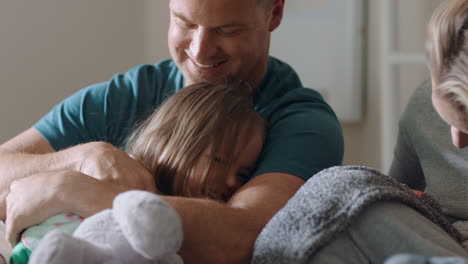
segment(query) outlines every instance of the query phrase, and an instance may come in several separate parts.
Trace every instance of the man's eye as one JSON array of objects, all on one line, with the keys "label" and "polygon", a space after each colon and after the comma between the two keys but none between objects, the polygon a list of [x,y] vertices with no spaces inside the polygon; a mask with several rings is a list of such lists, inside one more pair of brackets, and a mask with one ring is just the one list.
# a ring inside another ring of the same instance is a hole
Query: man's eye
[{"label": "man's eye", "polygon": [[191,29],[196,25],[190,24],[186,24],[188,23],[178,20],[176,20],[176,23],[181,27],[185,29]]},{"label": "man's eye", "polygon": [[240,31],[239,29],[219,29],[217,30],[218,34],[226,36],[232,36],[236,35],[241,32]]}]

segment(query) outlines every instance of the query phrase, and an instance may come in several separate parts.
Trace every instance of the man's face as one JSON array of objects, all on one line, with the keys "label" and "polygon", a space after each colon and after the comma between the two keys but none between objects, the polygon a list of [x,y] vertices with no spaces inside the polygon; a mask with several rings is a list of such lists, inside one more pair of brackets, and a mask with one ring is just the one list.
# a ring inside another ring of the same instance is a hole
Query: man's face
[{"label": "man's face", "polygon": [[168,35],[168,42],[171,55],[183,74],[187,85],[203,81],[213,83],[219,83],[234,79],[247,81],[254,87],[259,84],[266,72],[267,66],[270,36],[270,32],[278,26],[281,16],[275,16],[265,8],[256,5],[256,0],[170,0],[170,25]]}]

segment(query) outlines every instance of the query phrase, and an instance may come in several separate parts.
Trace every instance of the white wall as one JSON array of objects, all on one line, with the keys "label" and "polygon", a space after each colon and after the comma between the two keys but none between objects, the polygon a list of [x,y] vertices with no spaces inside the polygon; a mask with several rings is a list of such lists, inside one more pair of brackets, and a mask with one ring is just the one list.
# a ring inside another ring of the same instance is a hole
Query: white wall
[{"label": "white wall", "polygon": [[[367,61],[365,102],[364,121],[357,124],[343,124],[346,145],[345,164],[356,164],[367,165],[385,171],[381,158],[382,152],[393,154],[393,146],[389,149],[381,149],[381,126],[380,122],[381,110],[381,90],[380,67],[381,59],[379,55],[381,44],[380,33],[382,16],[379,12],[382,1],[368,0],[367,22]],[[409,53],[423,53],[423,46],[425,34],[425,26],[432,12],[443,0],[395,0],[395,26],[395,42],[390,44],[394,52]],[[400,114],[404,109],[409,98],[416,87],[429,76],[425,65],[402,65],[394,67],[394,77],[396,86],[392,88],[397,98],[397,105],[394,106]],[[396,130],[398,125],[396,122],[390,125]]]},{"label": "white wall", "polygon": [[[0,143],[29,127],[54,105],[70,94],[87,85],[108,79],[117,72],[123,72],[138,64],[151,62],[167,57],[166,30],[167,1],[87,0],[72,1],[50,0],[32,1],[22,0],[0,1]],[[159,11],[164,15],[148,18],[149,10]],[[150,27],[150,24],[156,24],[162,22],[161,27]],[[162,47],[154,46],[157,37]]]},{"label": "white wall", "polygon": [[354,164],[365,165],[380,169],[380,160],[379,135],[380,130],[379,123],[380,105],[378,99],[380,95],[379,90],[379,63],[378,56],[379,52],[378,27],[379,16],[378,11],[377,1],[371,0],[367,2],[367,28],[366,26],[367,40],[365,46],[365,65],[366,71],[364,75],[364,96],[363,117],[361,122],[350,124],[342,124],[345,140],[345,153],[344,164]]},{"label": "white wall", "polygon": [[167,32],[169,24],[169,0],[146,0],[146,9],[145,14],[146,18],[146,30],[145,28],[146,36],[145,34],[146,42],[145,41],[147,55],[146,59],[153,62],[168,58],[170,57],[167,44]]},{"label": "white wall", "polygon": [[[140,63],[151,63],[169,56],[167,48],[168,0],[147,0],[139,1],[117,0],[85,0],[75,1],[45,0],[37,1],[15,0],[13,1],[0,1],[0,142],[4,141],[29,127],[54,105],[71,93],[89,84],[108,79],[115,73],[124,71]],[[380,134],[379,117],[380,113],[379,44],[379,0],[368,0],[367,21],[368,21],[366,58],[367,68],[365,83],[363,121],[355,124],[343,124],[346,145],[345,164],[362,164],[380,169]],[[398,41],[396,48],[406,50],[422,50],[422,40],[424,33],[424,20],[434,7],[437,0],[398,0]],[[406,99],[419,82],[427,77],[423,67],[399,70],[398,88],[402,100],[400,104],[404,105]]]}]

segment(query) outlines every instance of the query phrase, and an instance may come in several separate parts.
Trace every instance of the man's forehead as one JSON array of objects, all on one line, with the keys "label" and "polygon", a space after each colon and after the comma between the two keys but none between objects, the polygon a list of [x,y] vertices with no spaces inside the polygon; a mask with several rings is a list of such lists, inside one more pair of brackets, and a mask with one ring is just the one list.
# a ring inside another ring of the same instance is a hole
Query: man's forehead
[{"label": "man's forehead", "polygon": [[188,22],[210,27],[218,27],[228,25],[245,25],[255,23],[256,15],[259,9],[257,9],[256,0],[171,0],[170,5],[170,9],[172,14]]},{"label": "man's forehead", "polygon": [[251,4],[257,5],[258,3],[262,3],[265,1],[272,1],[270,0],[171,0],[169,1],[170,3],[175,2],[179,2],[187,4],[193,3],[197,4],[204,3],[213,3],[211,4],[221,3],[225,4],[232,3],[240,3],[248,5],[253,5]]},{"label": "man's forehead", "polygon": [[189,14],[193,15],[200,14],[206,15],[209,12],[210,16],[221,13],[224,15],[230,15],[228,14],[236,15],[240,12],[246,12],[251,11],[256,9],[257,5],[257,0],[170,0],[170,10],[182,14]]}]

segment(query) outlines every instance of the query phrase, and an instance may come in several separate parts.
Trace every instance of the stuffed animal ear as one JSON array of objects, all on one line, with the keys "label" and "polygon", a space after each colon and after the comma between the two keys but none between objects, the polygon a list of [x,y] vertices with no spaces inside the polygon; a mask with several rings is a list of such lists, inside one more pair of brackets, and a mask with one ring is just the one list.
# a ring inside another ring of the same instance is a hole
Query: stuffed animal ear
[{"label": "stuffed animal ear", "polygon": [[176,211],[163,199],[159,195],[144,191],[129,191],[119,195],[114,199],[112,212],[114,216],[114,220],[118,223],[122,232],[134,250],[146,258],[153,260],[164,258],[177,253],[181,247],[183,236],[182,225],[180,217]]}]

